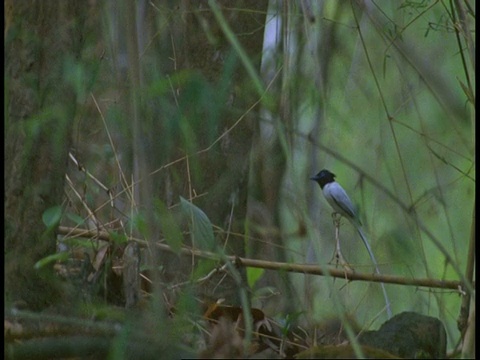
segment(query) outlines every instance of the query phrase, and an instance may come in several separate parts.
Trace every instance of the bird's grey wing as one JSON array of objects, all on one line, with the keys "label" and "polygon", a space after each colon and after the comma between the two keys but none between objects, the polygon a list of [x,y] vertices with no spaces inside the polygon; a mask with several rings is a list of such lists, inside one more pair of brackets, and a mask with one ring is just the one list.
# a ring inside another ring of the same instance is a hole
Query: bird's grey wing
[{"label": "bird's grey wing", "polygon": [[340,209],[352,219],[357,220],[355,211],[352,203],[350,199],[344,189],[338,184],[334,182],[330,190],[331,198]]}]

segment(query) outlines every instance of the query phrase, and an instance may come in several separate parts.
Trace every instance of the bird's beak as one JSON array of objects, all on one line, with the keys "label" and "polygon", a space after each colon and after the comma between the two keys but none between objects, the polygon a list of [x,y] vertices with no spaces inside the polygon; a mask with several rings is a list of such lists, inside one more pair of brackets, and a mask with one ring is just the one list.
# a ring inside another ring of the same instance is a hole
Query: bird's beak
[{"label": "bird's beak", "polygon": [[314,177],[310,177],[310,180],[317,181],[318,180],[316,176],[312,176]]}]

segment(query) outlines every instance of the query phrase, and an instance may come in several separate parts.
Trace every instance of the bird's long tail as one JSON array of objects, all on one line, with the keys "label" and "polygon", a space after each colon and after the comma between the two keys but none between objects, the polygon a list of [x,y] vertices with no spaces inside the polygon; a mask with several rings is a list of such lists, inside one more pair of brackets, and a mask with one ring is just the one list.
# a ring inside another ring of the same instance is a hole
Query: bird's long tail
[{"label": "bird's long tail", "polygon": [[[354,224],[354,225],[362,240],[364,244],[375,267],[375,272],[379,275],[381,274],[380,273],[377,262],[374,256],[366,237],[362,229],[361,225],[357,224]],[[381,284],[383,294],[386,304],[386,309],[389,320],[392,316],[391,308],[389,299],[383,282],[379,283]]]}]

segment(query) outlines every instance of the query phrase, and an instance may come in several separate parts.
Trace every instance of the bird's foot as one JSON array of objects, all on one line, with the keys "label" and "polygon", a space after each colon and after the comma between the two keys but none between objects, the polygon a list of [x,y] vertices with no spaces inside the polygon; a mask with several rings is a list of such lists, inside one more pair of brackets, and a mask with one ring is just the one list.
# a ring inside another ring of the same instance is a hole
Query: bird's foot
[{"label": "bird's foot", "polygon": [[337,249],[334,254],[332,258],[329,262],[329,264],[333,264],[335,261],[335,266],[337,269],[338,265],[339,265],[343,267],[346,272],[353,272],[354,270],[350,265],[345,259],[340,251]]}]

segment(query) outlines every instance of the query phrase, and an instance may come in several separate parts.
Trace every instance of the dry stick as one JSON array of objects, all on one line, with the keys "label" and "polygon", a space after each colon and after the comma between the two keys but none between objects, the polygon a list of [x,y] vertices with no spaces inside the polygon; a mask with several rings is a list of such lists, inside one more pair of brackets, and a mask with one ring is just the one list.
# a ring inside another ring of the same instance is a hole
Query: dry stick
[{"label": "dry stick", "polygon": [[[328,266],[322,266],[307,264],[301,264],[277,262],[245,258],[241,258],[236,256],[225,256],[225,258],[233,262],[238,265],[242,265],[248,267],[259,268],[316,275],[326,275],[338,278],[346,279],[352,281],[367,281],[432,288],[447,289],[455,290],[464,295],[464,286],[461,281],[431,279],[409,278],[398,276],[388,275],[368,274],[336,269]],[[78,229],[60,226],[57,232],[61,235],[90,238],[95,236],[96,238],[107,241],[112,241],[109,233],[102,231],[99,232],[95,231]],[[156,242],[156,246],[162,250],[186,256],[196,256],[208,259],[217,260],[221,260],[221,256],[215,253],[182,247],[178,253],[169,246],[163,243]],[[128,239],[136,242],[143,246],[147,246],[147,241],[133,238]],[[471,285],[475,288],[475,282]]]}]

